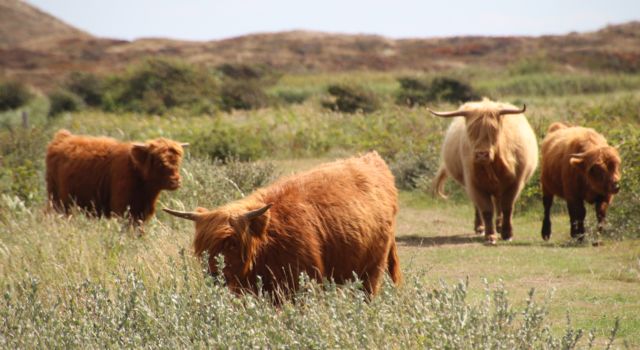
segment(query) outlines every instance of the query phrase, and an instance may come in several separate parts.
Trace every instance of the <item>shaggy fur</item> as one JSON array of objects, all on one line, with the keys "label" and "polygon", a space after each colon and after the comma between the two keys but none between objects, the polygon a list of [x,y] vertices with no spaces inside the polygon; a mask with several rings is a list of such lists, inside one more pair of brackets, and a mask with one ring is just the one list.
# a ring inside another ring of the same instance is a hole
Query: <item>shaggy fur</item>
[{"label": "shaggy fur", "polygon": [[584,220],[586,213],[584,201],[595,205],[599,231],[601,231],[605,220],[607,208],[611,203],[614,195],[619,191],[620,171],[621,160],[618,151],[609,145],[604,137],[591,128],[577,127],[570,127],[562,123],[554,123],[549,128],[548,133],[542,144],[542,164],[541,181],[543,194],[544,216],[542,230],[542,238],[547,241],[551,235],[550,209],[552,205],[554,195],[566,199],[571,222],[571,237],[582,239],[585,231],[584,226]]},{"label": "shaggy fur", "polygon": [[[400,282],[401,275],[395,240],[395,224],[398,207],[397,194],[393,176],[385,163],[375,151],[360,157],[324,164],[309,171],[281,179],[267,187],[259,190],[247,197],[212,210],[198,208],[195,213],[186,213],[196,224],[194,244],[196,256],[208,251],[210,271],[218,275],[215,256],[224,255],[225,265],[222,273],[230,289],[236,292],[247,290],[257,292],[257,277],[261,276],[264,290],[268,292],[282,291],[286,293],[298,289],[298,275],[303,272],[318,281],[329,278],[341,284],[357,275],[363,281],[366,292],[373,294],[377,291],[381,277],[386,269],[396,284]],[[266,211],[257,217],[247,218],[246,213],[261,208]]]},{"label": "shaggy fur", "polygon": [[535,135],[524,114],[499,115],[499,111],[505,109],[518,109],[514,106],[485,99],[483,101],[466,103],[459,109],[469,114],[465,117],[455,117],[446,133],[442,148],[442,163],[434,181],[434,188],[437,193],[446,198],[443,191],[446,178],[450,176],[464,187],[475,207],[475,231],[479,234],[485,233],[485,240],[490,243],[495,243],[496,237],[493,221],[493,212],[497,210],[496,226],[503,239],[509,240],[513,237],[511,220],[514,204],[525,184],[530,178],[537,167],[538,157],[538,149]]},{"label": "shaggy fur", "polygon": [[179,170],[184,150],[180,143],[161,138],[148,141],[144,144],[124,143],[111,138],[72,135],[68,130],[59,130],[48,146],[46,158],[46,177],[48,196],[53,207],[59,211],[67,212],[74,203],[92,214],[109,217],[113,214],[123,216],[128,213],[133,223],[141,223],[154,214],[156,201],[162,189],[173,190],[178,189],[181,180]]}]

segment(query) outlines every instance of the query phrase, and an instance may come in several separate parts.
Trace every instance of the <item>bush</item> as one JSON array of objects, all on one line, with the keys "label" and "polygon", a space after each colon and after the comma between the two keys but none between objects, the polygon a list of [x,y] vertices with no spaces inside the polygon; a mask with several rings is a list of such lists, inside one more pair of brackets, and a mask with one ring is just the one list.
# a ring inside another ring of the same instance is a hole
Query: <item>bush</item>
[{"label": "bush", "polygon": [[26,204],[32,204],[40,201],[44,198],[42,181],[44,169],[44,152],[49,138],[46,132],[39,128],[33,128],[29,129],[19,128],[9,128],[0,131],[0,194],[17,197]]},{"label": "bush", "polygon": [[32,95],[24,84],[16,81],[9,81],[0,83],[0,111],[10,110],[18,108],[24,105],[33,97]]},{"label": "bush", "polygon": [[206,156],[215,160],[225,161],[229,159],[236,159],[242,161],[246,161],[258,159],[265,155],[267,151],[264,138],[270,135],[257,126],[248,125],[246,126],[234,126],[220,122],[216,122],[210,131],[197,136],[194,141],[191,150],[195,155]]},{"label": "bush", "polygon": [[279,90],[274,94],[276,99],[279,103],[286,104],[300,104],[306,101],[310,97],[310,93],[306,91],[302,90]]},{"label": "bush", "polygon": [[418,188],[420,183],[428,182],[428,178],[433,176],[437,171],[439,166],[438,161],[438,151],[437,147],[430,147],[429,150],[422,152],[415,152],[411,151],[398,153],[393,160],[389,162],[391,170],[395,178],[397,187],[401,189],[410,190]]},{"label": "bush", "polygon": [[[491,288],[487,286],[479,302],[470,301],[468,282],[432,288],[410,274],[403,288],[398,290],[385,283],[373,301],[369,301],[361,290],[362,282],[358,280],[340,287],[331,282],[318,284],[303,275],[299,276],[300,291],[289,301],[276,308],[265,295],[234,296],[219,279],[204,276],[207,268],[194,264],[182,251],[166,273],[168,277],[148,278],[140,271],[105,275],[104,280],[69,281],[59,286],[60,293],[49,293],[47,285],[36,276],[27,274],[5,288],[0,303],[0,331],[4,347],[17,349],[33,347],[35,341],[42,348],[117,348],[319,348],[494,349],[564,349],[591,348],[597,335],[604,333],[605,329],[587,331],[574,328],[568,315],[567,323],[557,335],[550,330],[548,298],[538,302],[532,289],[521,303],[510,300],[504,287]],[[610,348],[621,325],[617,320],[607,339],[602,339],[603,347]]]},{"label": "bush", "polygon": [[66,79],[63,86],[69,91],[74,93],[82,99],[86,105],[94,107],[102,105],[104,90],[104,84],[102,80],[92,73],[82,72],[72,72]]},{"label": "bush", "polygon": [[480,97],[469,84],[465,83],[453,78],[445,77],[437,77],[429,82],[427,82],[414,78],[404,77],[398,79],[401,89],[396,97],[396,104],[412,106],[417,105],[425,105],[430,102],[437,101],[444,101],[454,103],[466,102],[479,99]]},{"label": "bush", "polygon": [[357,112],[370,113],[380,108],[380,103],[378,97],[371,91],[359,86],[351,85],[344,85],[336,84],[328,86],[327,91],[330,95],[331,99],[323,102],[323,107],[337,111],[348,113],[353,113]]},{"label": "bush", "polygon": [[618,238],[632,237],[633,238],[640,238],[640,217],[638,214],[640,211],[640,156],[640,131],[636,128],[630,128],[628,129],[617,129],[610,138],[610,144],[619,145],[619,150],[622,161],[621,167],[622,173],[620,193],[614,199],[614,201],[609,210],[608,215],[609,224],[606,232],[611,236]]},{"label": "bush", "polygon": [[176,107],[188,107],[203,100],[212,100],[216,93],[216,85],[213,75],[188,64],[174,60],[153,58],[147,60],[132,68],[125,74],[113,77],[108,85],[108,92],[104,102],[106,109],[122,109],[130,111],[157,114],[162,114],[168,109]]},{"label": "bush", "polygon": [[205,158],[187,157],[184,162],[182,168],[184,175],[184,184],[179,191],[171,195],[171,207],[176,207],[182,209],[191,210],[198,206],[203,206],[211,208],[240,198],[269,183],[274,179],[276,174],[274,165],[268,161],[248,162],[243,162],[236,158],[230,158],[223,160],[213,160]]},{"label": "bush", "polygon": [[460,81],[452,78],[444,77],[434,78],[431,84],[432,93],[436,100],[445,101],[455,103],[464,102],[472,100],[478,100],[480,97],[469,84]]},{"label": "bush", "polygon": [[410,107],[418,105],[425,105],[434,100],[431,91],[430,86],[427,82],[414,78],[406,77],[397,78],[401,88],[396,97],[396,103],[400,105],[406,105]]},{"label": "bush", "polygon": [[227,63],[217,66],[217,70],[227,79],[232,80],[245,80],[260,81],[262,86],[273,85],[278,81],[282,75],[280,72],[275,71],[264,65],[233,64]]},{"label": "bush", "polygon": [[80,97],[73,93],[67,90],[59,89],[51,92],[48,96],[50,103],[49,116],[52,117],[57,115],[63,112],[71,112],[76,111],[80,109],[84,106],[84,103]]},{"label": "bush", "polygon": [[244,110],[256,109],[265,107],[268,105],[269,99],[262,86],[259,82],[251,80],[241,80],[237,81],[229,80],[224,83],[220,90],[220,98],[221,108],[226,111],[237,109]]}]

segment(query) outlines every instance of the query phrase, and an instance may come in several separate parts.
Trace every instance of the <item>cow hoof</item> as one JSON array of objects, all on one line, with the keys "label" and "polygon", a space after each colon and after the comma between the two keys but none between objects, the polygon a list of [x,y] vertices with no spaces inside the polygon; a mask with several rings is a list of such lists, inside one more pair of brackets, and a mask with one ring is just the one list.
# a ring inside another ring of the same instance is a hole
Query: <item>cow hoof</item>
[{"label": "cow hoof", "polygon": [[509,242],[513,241],[513,237],[506,237],[508,238],[503,238],[504,241]]},{"label": "cow hoof", "polygon": [[494,235],[488,235],[490,236],[485,236],[485,245],[489,245],[493,246],[497,244],[497,237]]},{"label": "cow hoof", "polygon": [[550,235],[542,235],[543,240],[545,241],[549,241],[550,239]]},{"label": "cow hoof", "polygon": [[480,226],[475,229],[475,233],[478,235],[483,235],[485,234],[485,230],[484,227]]}]

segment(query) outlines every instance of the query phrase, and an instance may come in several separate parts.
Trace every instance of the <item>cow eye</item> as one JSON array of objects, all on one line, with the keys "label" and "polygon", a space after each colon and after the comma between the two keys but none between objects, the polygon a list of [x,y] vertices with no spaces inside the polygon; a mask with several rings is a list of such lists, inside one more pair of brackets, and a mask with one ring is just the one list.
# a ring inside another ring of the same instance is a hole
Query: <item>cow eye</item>
[{"label": "cow eye", "polygon": [[600,167],[596,166],[594,166],[589,170],[589,174],[593,177],[599,177],[601,173],[601,171]]}]

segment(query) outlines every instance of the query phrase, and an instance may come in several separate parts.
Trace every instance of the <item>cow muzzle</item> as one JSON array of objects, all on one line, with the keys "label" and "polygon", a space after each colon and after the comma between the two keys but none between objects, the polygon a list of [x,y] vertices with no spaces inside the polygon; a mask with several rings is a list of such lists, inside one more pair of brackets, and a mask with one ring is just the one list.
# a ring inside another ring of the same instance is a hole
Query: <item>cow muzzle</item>
[{"label": "cow muzzle", "polygon": [[486,164],[492,162],[493,158],[493,155],[491,151],[478,151],[474,152],[474,162],[477,163],[482,164]]},{"label": "cow muzzle", "polygon": [[617,181],[616,181],[612,183],[610,187],[610,192],[614,194],[617,194],[620,190],[620,183]]},{"label": "cow muzzle", "polygon": [[181,178],[179,177],[175,178],[170,178],[167,185],[169,190],[174,190],[178,189],[181,185]]}]

